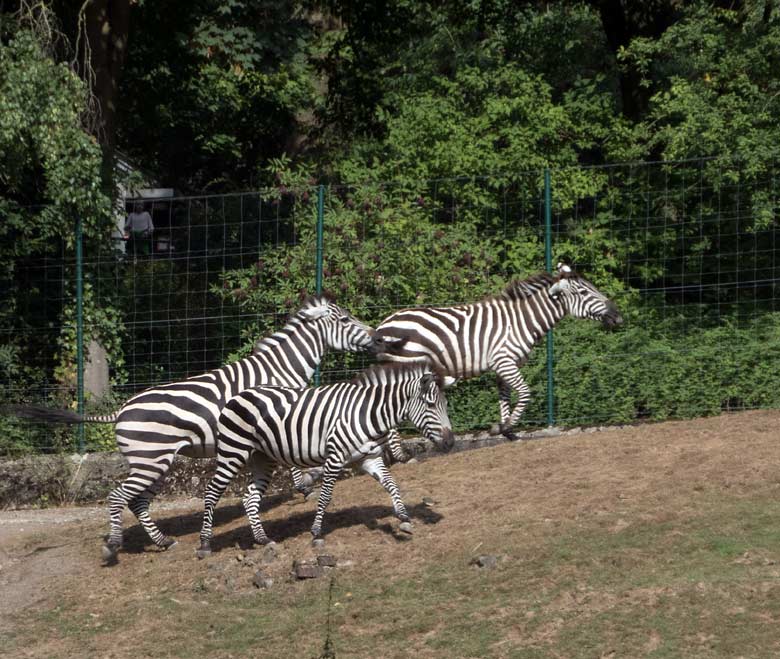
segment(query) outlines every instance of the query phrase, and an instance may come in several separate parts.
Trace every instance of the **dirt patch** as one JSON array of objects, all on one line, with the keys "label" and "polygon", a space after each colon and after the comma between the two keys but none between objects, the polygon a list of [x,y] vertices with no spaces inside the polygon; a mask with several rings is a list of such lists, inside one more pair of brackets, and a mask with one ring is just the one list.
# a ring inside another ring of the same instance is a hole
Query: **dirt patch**
[{"label": "dirt patch", "polygon": [[[332,624],[344,656],[355,656],[348,648],[388,638],[386,656],[452,656],[445,641],[463,630],[463,656],[509,656],[519,648],[544,656],[576,656],[560,649],[576,623],[593,622],[628,609],[646,623],[633,640],[642,653],[672,651],[685,656],[685,643],[694,643],[699,656],[726,656],[715,613],[702,618],[703,637],[679,633],[672,648],[668,619],[652,619],[654,609],[669,612],[670,619],[712,597],[746,625],[780,620],[780,567],[769,537],[765,549],[755,548],[756,524],[733,534],[692,524],[726,501],[735,506],[780,498],[780,411],[756,411],[699,420],[648,425],[490,447],[392,468],[416,526],[412,539],[399,534],[387,495],[371,478],[354,478],[338,483],[325,523],[327,553],[338,558],[339,586]],[[116,567],[101,568],[98,548],[107,524],[105,507],[0,512],[0,629],[9,639],[22,638],[8,656],[64,656],[71,654],[130,657],[140,637],[177,638],[182,648],[217,656],[273,656],[280,646],[309,657],[322,644],[308,634],[307,612],[324,613],[328,578],[305,583],[289,580],[291,562],[315,558],[308,531],[316,504],[280,495],[271,498],[262,514],[268,534],[279,543],[277,557],[265,564],[262,550],[251,548],[249,530],[237,499],[224,500],[217,512],[213,556],[203,562],[195,559],[202,503],[197,499],[161,501],[152,508],[163,529],[181,541],[173,551],[157,552],[127,514],[125,548]],[[704,550],[723,559],[724,570],[738,574],[746,600],[728,601],[729,591],[691,573]],[[250,623],[262,612],[266,622],[281,610],[278,630],[262,627],[265,655],[247,630],[228,647],[228,633],[212,613],[222,607]],[[592,641],[582,640],[582,656],[622,655],[618,631],[640,623],[627,622],[604,628]],[[170,630],[180,619],[207,626],[200,640]],[[494,568],[481,569],[468,564],[476,554],[494,554],[502,558]],[[251,580],[260,567],[275,581],[261,596]],[[29,613],[46,616],[53,630],[32,635]],[[567,544],[559,538],[578,538],[578,532],[594,553],[583,559],[576,541]],[[404,593],[421,606],[405,615]],[[677,558],[687,566],[679,580],[674,569]],[[756,597],[767,603],[758,610],[749,610]],[[654,571],[667,575],[661,584],[653,582]],[[772,656],[767,652],[745,652],[745,656]],[[483,627],[464,626],[481,618]],[[629,573],[633,581],[615,585]]]}]

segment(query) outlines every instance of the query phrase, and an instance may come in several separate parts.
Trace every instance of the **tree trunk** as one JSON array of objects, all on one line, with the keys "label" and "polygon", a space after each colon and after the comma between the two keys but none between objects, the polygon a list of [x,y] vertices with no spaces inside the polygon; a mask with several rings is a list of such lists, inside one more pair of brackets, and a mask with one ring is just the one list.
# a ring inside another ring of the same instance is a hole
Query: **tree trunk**
[{"label": "tree trunk", "polygon": [[118,98],[118,84],[127,51],[129,28],[130,0],[87,0],[83,8],[87,42],[83,55],[85,77],[91,84],[93,94],[98,104],[98,114],[95,128],[96,136],[103,149],[104,182],[112,187],[113,175],[113,161],[116,133],[116,121]]},{"label": "tree trunk", "polygon": [[[654,2],[622,0],[592,0],[592,5],[599,11],[605,35],[611,50],[616,57],[621,48],[628,46],[633,38],[640,36],[655,39],[659,38],[674,21],[677,0],[662,0]],[[623,115],[633,121],[639,120],[648,107],[648,90],[641,87],[641,77],[637,71],[618,66],[618,71]]]}]

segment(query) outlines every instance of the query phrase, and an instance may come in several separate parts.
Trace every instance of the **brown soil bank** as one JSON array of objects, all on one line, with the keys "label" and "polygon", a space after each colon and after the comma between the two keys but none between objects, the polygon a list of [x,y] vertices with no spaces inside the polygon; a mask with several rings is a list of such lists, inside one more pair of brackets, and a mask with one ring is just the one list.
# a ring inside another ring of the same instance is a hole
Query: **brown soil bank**
[{"label": "brown soil bank", "polygon": [[[107,527],[103,508],[68,508],[0,513],[0,646],[7,657],[319,657],[780,657],[780,411],[755,411],[692,421],[674,422],[496,446],[392,468],[416,525],[412,539],[399,535],[386,493],[370,478],[355,478],[338,483],[325,523],[326,550],[338,563],[319,578],[298,581],[289,575],[294,561],[315,559],[308,532],[316,504],[280,495],[271,497],[263,513],[267,532],[278,542],[274,555],[249,547],[250,533],[237,500],[225,500],[217,512],[213,556],[201,562],[194,558],[202,504],[196,499],[173,501],[154,507],[164,529],[181,540],[172,552],[156,552],[128,515],[125,550],[115,568],[99,566],[100,536]],[[260,571],[269,588],[252,585]],[[489,557],[482,568],[471,564],[478,556]]]}]

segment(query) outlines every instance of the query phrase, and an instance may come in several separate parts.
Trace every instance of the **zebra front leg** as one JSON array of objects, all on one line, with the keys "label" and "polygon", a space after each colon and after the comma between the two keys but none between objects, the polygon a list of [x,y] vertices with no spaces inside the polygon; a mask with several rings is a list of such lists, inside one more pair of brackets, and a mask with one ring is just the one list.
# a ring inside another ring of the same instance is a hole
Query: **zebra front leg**
[{"label": "zebra front leg", "polygon": [[248,451],[233,451],[228,458],[220,452],[218,456],[217,471],[207,486],[204,498],[204,514],[200,538],[200,546],[197,552],[197,556],[202,559],[211,554],[210,542],[213,534],[213,517],[216,506],[228,485],[245,465],[249,455]]},{"label": "zebra front leg", "polygon": [[413,528],[407,510],[401,497],[400,492],[389,470],[381,456],[374,458],[369,458],[362,461],[358,464],[361,470],[375,478],[389,494],[392,500],[394,511],[396,516],[401,522],[399,529],[405,533],[412,534]]},{"label": "zebra front leg", "polygon": [[[502,434],[510,440],[515,441],[520,438],[512,431],[514,427],[518,422],[530,399],[530,388],[527,384],[517,368],[515,361],[509,357],[498,362],[493,366],[498,376],[499,402],[501,414],[501,423],[491,427],[491,434]],[[511,393],[514,389],[518,395],[518,400],[513,410],[509,413],[511,401]]]},{"label": "zebra front leg", "polygon": [[311,528],[311,533],[313,537],[312,543],[315,547],[319,547],[323,545],[324,541],[322,537],[322,524],[325,511],[331,500],[334,486],[337,477],[345,465],[347,461],[340,455],[335,454],[328,457],[324,466],[322,479],[316,512],[314,522]]},{"label": "zebra front leg", "polygon": [[396,429],[392,429],[387,434],[386,445],[394,462],[406,463],[410,458],[401,446],[400,435]]},{"label": "zebra front leg", "polygon": [[290,467],[290,471],[293,481],[294,489],[303,495],[307,501],[314,494],[314,484],[321,479],[322,473],[322,469],[311,469],[304,472],[295,467]]},{"label": "zebra front leg", "polygon": [[265,532],[259,514],[260,504],[273,474],[274,464],[266,455],[256,451],[250,458],[250,466],[254,479],[248,487],[242,502],[249,521],[255,543],[265,545],[271,542]]}]

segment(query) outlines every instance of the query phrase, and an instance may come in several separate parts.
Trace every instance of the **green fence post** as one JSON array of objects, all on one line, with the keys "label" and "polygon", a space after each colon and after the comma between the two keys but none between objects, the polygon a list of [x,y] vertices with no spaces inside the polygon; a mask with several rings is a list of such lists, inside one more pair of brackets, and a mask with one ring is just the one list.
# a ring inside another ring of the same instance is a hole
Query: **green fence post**
[{"label": "green fence post", "polygon": [[[545,168],[544,173],[544,195],[545,217],[545,265],[548,272],[552,272],[552,234],[551,211],[551,177],[549,168]],[[553,368],[554,359],[553,334],[551,330],[547,332],[547,420],[548,426],[554,426],[554,391]]]},{"label": "green fence post", "polygon": [[[77,410],[79,415],[84,415],[84,373],[83,318],[83,259],[82,236],[82,226],[81,219],[77,217],[75,231],[76,265],[76,350],[77,372]],[[78,424],[78,450],[80,454],[84,454],[85,442],[85,427],[83,422]]]},{"label": "green fence post", "polygon": [[[323,264],[324,217],[324,185],[318,185],[317,208],[316,245],[316,259],[315,290],[317,295],[322,294]],[[320,371],[318,366],[314,375],[314,382],[315,386],[319,386],[320,382]]]}]

